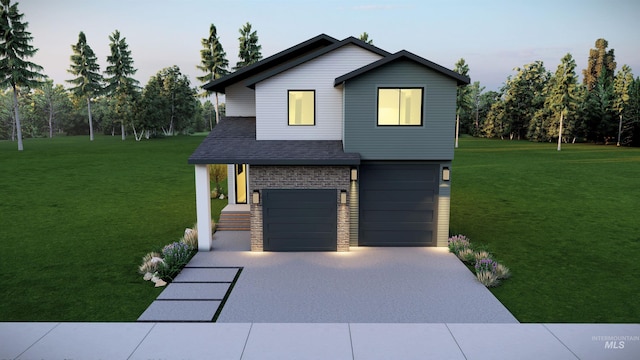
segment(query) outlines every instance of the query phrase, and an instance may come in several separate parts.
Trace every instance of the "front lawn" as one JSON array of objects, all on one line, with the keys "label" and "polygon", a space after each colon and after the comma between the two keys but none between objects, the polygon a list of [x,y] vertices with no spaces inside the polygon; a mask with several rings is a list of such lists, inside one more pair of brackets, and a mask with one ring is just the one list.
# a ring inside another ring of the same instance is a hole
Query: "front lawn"
[{"label": "front lawn", "polygon": [[[86,137],[62,137],[51,139],[26,139],[24,153],[17,152],[15,142],[0,141],[0,290],[3,296],[0,302],[0,321],[134,321],[161,292],[136,274],[142,255],[179,239],[186,227],[191,227],[195,221],[194,167],[187,164],[187,158],[202,140],[201,136],[167,138],[136,142],[132,139],[122,142],[119,137],[99,136],[93,143]],[[212,200],[214,213],[219,212],[227,200]]]},{"label": "front lawn", "polygon": [[556,144],[463,138],[455,154],[452,170],[451,232],[465,234],[476,244],[486,244],[500,262],[511,268],[513,276],[501,286],[491,290],[506,307],[522,322],[607,322],[636,323],[640,322],[640,217],[640,149],[586,144],[565,144],[561,152],[556,151]]}]

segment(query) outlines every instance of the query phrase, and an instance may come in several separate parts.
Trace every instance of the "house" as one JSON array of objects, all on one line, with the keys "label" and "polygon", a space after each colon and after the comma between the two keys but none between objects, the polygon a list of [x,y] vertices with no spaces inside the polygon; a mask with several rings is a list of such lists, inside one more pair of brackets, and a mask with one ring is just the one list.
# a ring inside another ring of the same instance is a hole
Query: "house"
[{"label": "house", "polygon": [[348,251],[350,246],[447,246],[449,226],[450,169],[454,153],[453,145],[457,86],[470,83],[468,78],[407,51],[401,51],[393,54],[352,37],[340,41],[322,34],[205,85],[205,89],[226,95],[226,115],[189,158],[189,163],[195,165],[199,250],[208,251],[211,247],[210,209],[208,164],[228,164],[229,208],[250,212],[251,251]]}]

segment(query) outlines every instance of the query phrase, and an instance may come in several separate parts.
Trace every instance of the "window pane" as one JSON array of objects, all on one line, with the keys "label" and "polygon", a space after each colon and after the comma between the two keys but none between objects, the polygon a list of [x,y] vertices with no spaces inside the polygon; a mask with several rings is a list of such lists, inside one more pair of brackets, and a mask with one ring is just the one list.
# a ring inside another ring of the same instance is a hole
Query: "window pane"
[{"label": "window pane", "polygon": [[314,125],[315,121],[314,117],[315,113],[314,95],[314,91],[289,91],[289,117],[288,121],[289,125]]},{"label": "window pane", "polygon": [[421,119],[422,89],[400,89],[400,125],[421,125]]},{"label": "window pane", "polygon": [[378,125],[399,125],[399,105],[400,97],[399,95],[400,89],[379,89],[378,94]]}]

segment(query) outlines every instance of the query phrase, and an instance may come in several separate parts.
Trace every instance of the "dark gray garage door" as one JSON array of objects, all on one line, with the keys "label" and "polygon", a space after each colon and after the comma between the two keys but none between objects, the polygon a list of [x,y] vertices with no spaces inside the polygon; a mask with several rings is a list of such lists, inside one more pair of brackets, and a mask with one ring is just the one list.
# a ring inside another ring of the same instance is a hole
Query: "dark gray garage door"
[{"label": "dark gray garage door", "polygon": [[272,189],[263,191],[263,238],[265,251],[337,251],[337,190],[279,190]]},{"label": "dark gray garage door", "polygon": [[433,164],[363,163],[360,168],[359,197],[360,201],[359,234],[359,244],[371,246],[430,246],[435,245],[435,235],[437,223],[437,203],[439,176],[439,164]]}]

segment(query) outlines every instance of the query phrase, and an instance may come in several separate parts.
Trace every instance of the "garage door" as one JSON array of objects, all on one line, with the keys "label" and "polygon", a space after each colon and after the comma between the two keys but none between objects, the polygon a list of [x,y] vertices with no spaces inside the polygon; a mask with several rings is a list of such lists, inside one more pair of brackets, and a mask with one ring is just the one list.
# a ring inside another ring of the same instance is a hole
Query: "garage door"
[{"label": "garage door", "polygon": [[439,177],[439,164],[409,164],[387,163],[368,164],[363,163],[360,168],[359,197],[360,201],[359,232],[359,244],[369,246],[435,246],[437,200]]},{"label": "garage door", "polygon": [[309,190],[305,189],[285,190],[272,190],[263,190],[262,196],[263,200],[263,239],[265,251],[337,251],[337,190]]}]

